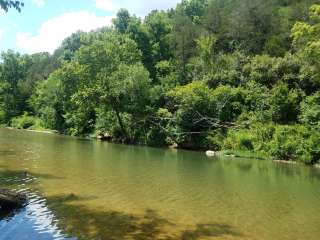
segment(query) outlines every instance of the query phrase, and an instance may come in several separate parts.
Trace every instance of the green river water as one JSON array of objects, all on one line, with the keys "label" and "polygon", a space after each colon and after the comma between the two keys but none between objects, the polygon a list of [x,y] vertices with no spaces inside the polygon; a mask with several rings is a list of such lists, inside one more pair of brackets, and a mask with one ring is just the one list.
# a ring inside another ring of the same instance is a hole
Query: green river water
[{"label": "green river water", "polygon": [[166,149],[119,145],[55,135],[4,129],[0,129],[0,187],[26,191],[30,200],[28,206],[14,214],[0,214],[0,240],[47,239],[117,239],[151,240],[156,239],[173,240],[216,239],[244,239],[289,240],[299,239],[316,240],[320,239],[320,170],[315,168],[277,163],[265,160],[220,158],[207,158],[204,153]]}]

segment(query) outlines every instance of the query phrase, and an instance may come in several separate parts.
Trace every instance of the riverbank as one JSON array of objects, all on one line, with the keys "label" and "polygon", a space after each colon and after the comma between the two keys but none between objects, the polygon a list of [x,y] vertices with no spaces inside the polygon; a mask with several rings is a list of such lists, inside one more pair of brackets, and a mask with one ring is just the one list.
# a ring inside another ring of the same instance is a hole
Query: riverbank
[{"label": "riverbank", "polygon": [[[205,154],[208,157],[224,157],[238,159],[244,158],[269,161],[273,161],[275,163],[291,164],[291,165],[295,164],[311,166],[316,168],[320,168],[320,164],[317,163],[313,164],[306,164],[302,162],[290,160],[273,159],[273,158],[265,153],[259,152],[259,153],[251,151],[241,150],[227,150],[215,151],[207,150],[209,151],[197,150],[196,149],[191,151],[193,151]],[[88,139],[104,142],[116,143],[125,145],[129,145],[127,144],[112,141],[112,137],[108,134],[101,136],[101,134],[93,134],[88,136],[82,136]],[[48,134],[59,134],[67,136],[69,135],[62,134],[55,130],[45,129],[22,129],[10,127],[2,127],[11,130],[18,130],[37,133]],[[166,148],[186,150],[191,150],[179,147],[178,144],[174,144],[166,147],[155,147],[158,148]],[[137,144],[128,144],[135,146],[144,146]]]},{"label": "riverbank", "polygon": [[59,134],[59,132],[55,130],[43,129],[45,130],[37,129],[39,130],[28,129],[24,129],[9,127],[4,127],[5,129],[14,130],[18,130],[32,132],[38,133],[51,134]]}]

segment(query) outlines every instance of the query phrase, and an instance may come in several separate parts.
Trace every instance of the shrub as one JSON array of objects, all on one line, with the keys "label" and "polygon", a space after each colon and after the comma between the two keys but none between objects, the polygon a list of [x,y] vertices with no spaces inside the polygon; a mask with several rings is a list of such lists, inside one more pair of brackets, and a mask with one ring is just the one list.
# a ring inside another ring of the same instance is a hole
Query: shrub
[{"label": "shrub", "polygon": [[279,125],[275,129],[274,135],[271,141],[268,143],[269,153],[274,159],[288,160],[301,161],[307,164],[311,164],[317,162],[319,159],[319,148],[319,144],[319,135],[317,131],[313,131],[301,125],[295,125],[291,126],[283,125],[284,126]]},{"label": "shrub", "polygon": [[11,126],[15,128],[22,129],[31,129],[35,130],[38,129],[42,129],[43,127],[42,121],[38,118],[31,116],[27,115],[29,114],[25,112],[23,115],[12,119],[11,122]]},{"label": "shrub", "polygon": [[252,151],[266,155],[274,159],[293,161],[300,161],[309,164],[313,164],[319,162],[320,158],[320,136],[319,129],[310,129],[302,125],[289,125],[257,124],[248,129],[230,129],[225,139],[223,148],[226,150],[248,151]]},{"label": "shrub", "polygon": [[223,146],[223,142],[226,136],[226,134],[224,130],[222,129],[216,129],[218,130],[211,131],[208,135],[207,139],[209,146],[210,149],[215,151],[219,151],[222,150]]},{"label": "shrub", "polygon": [[227,137],[224,141],[224,147],[225,149],[238,150],[254,150],[254,147],[255,137],[252,131],[247,129],[233,129],[229,131]]}]

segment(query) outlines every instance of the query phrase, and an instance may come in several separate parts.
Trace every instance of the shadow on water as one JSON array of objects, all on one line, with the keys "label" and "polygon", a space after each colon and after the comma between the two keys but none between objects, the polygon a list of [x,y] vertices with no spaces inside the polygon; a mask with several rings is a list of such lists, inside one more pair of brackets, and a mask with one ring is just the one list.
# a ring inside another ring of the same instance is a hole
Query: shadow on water
[{"label": "shadow on water", "polygon": [[46,179],[62,179],[64,178],[53,176],[55,175],[48,174],[44,174],[36,173],[28,171],[22,171],[4,170],[0,170],[0,186],[10,186],[18,184],[27,183],[32,184],[30,183],[39,178]]},{"label": "shadow on water", "polygon": [[123,212],[111,211],[101,211],[88,209],[85,205],[80,205],[83,199],[71,194],[67,195],[48,197],[47,202],[48,207],[54,214],[57,220],[59,228],[64,231],[66,235],[80,239],[109,239],[118,240],[122,239],[145,240],[196,240],[205,237],[234,236],[242,236],[232,226],[225,224],[199,224],[193,229],[184,230],[177,233],[169,230],[176,228],[175,224],[159,216],[156,211],[149,209],[141,216],[127,214]]}]

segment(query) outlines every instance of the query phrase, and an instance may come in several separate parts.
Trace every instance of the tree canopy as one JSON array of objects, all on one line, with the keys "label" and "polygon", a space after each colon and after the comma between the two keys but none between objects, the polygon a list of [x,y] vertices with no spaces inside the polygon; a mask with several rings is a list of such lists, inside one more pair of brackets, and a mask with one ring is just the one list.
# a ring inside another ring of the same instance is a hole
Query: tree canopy
[{"label": "tree canopy", "polygon": [[10,8],[14,8],[20,12],[22,7],[24,6],[24,3],[21,1],[4,0],[0,0],[0,8],[1,8],[5,11],[7,12]]}]

